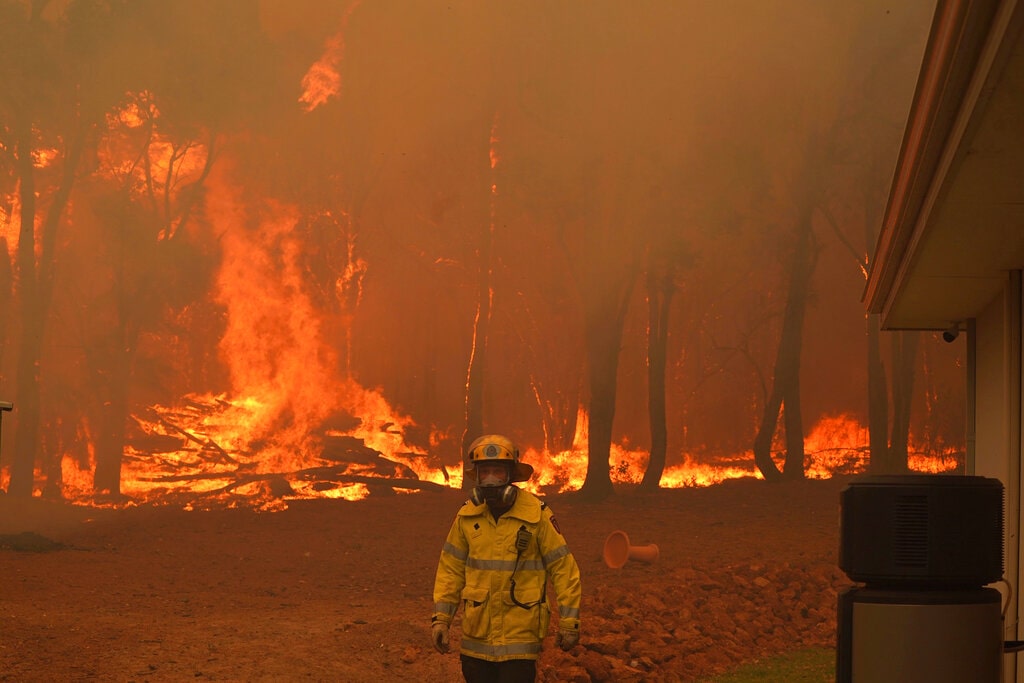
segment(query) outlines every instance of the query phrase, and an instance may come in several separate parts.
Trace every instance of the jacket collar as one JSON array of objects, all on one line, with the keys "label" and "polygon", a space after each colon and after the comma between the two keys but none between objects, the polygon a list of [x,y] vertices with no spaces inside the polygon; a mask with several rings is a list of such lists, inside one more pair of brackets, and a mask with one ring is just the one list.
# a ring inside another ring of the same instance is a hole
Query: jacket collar
[{"label": "jacket collar", "polygon": [[[541,500],[528,491],[520,489],[517,495],[516,500],[512,507],[501,516],[515,518],[527,523],[535,524],[541,520]],[[467,500],[457,514],[461,516],[476,516],[489,515],[490,512],[486,503],[476,505]]]}]

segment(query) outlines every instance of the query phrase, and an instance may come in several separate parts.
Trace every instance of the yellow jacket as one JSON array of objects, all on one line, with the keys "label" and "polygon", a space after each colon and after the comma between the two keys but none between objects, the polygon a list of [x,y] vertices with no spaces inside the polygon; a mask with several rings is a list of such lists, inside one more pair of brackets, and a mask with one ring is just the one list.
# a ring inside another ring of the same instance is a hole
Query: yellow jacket
[{"label": "yellow jacket", "polygon": [[[558,607],[560,628],[578,630],[581,589],[579,568],[547,505],[529,491],[519,490],[514,505],[496,521],[486,504],[476,505],[467,500],[457,514],[442,548],[434,585],[434,620],[451,624],[460,604],[463,608],[461,654],[487,660],[536,659],[539,655],[542,641],[547,632],[551,614],[546,595],[547,579],[551,579]],[[525,549],[517,553],[517,536]],[[529,534],[520,536],[521,527]]]}]

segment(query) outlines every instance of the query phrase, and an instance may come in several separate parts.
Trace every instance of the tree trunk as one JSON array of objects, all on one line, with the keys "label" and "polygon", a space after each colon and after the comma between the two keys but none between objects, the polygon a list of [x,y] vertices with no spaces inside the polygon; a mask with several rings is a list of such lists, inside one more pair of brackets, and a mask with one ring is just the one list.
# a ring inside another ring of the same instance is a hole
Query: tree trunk
[{"label": "tree trunk", "polygon": [[[47,320],[53,297],[57,243],[57,234],[74,187],[78,168],[85,146],[87,130],[85,126],[79,125],[78,129],[73,133],[65,153],[60,183],[52,199],[43,222],[41,238],[41,251],[38,268],[37,305],[39,309],[37,336],[40,346],[36,354],[36,363],[40,366],[42,358],[42,348]],[[57,440],[39,438],[39,427],[42,423],[42,405],[40,401],[35,435],[41,449],[42,462],[58,462],[58,468],[48,468],[45,475],[48,479],[54,471],[61,478],[59,464],[62,454],[53,449]],[[37,382],[42,380],[41,372],[37,371]],[[49,487],[49,481],[43,483],[44,488]]]},{"label": "tree trunk", "polygon": [[648,396],[651,445],[649,462],[640,486],[641,490],[652,491],[657,489],[665,468],[668,436],[666,402],[666,376],[668,327],[672,300],[675,293],[674,268],[670,266],[659,279],[653,268],[649,271],[647,280],[649,301],[648,313],[649,321],[648,344]]},{"label": "tree trunk", "polygon": [[106,495],[116,499],[120,497],[120,485],[121,471],[125,441],[125,420],[128,413],[127,402],[129,374],[126,367],[115,367],[109,390],[109,401],[102,406],[99,429],[96,440],[96,459],[93,485],[94,493],[98,495]]},{"label": "tree trunk", "polygon": [[[794,248],[790,282],[775,365],[772,388],[753,447],[756,465],[766,480],[795,479],[804,477],[803,433],[800,400],[800,364],[802,348],[802,331],[810,279],[813,272],[815,259],[812,248],[813,235],[810,210],[807,209],[801,221]],[[778,425],[779,412],[785,404],[786,452],[784,467],[781,471],[771,458],[771,448]]]},{"label": "tree trunk", "polygon": [[31,123],[22,116],[18,116],[15,123],[16,157],[21,208],[18,249],[17,253],[19,298],[21,318],[21,333],[16,381],[17,416],[13,459],[10,470],[9,493],[16,496],[31,497],[34,487],[34,469],[37,458],[37,436],[39,428],[39,359],[41,347],[42,319],[38,298],[35,250],[35,230],[36,204],[34,174],[32,163]]},{"label": "tree trunk", "polygon": [[753,445],[755,464],[766,481],[776,481],[782,479],[782,472],[776,465],[772,457],[771,448],[782,405],[782,396],[776,381],[766,402],[761,424],[755,438]]},{"label": "tree trunk", "polygon": [[586,307],[586,341],[590,390],[590,400],[588,434],[588,471],[580,493],[588,500],[604,500],[614,492],[610,477],[610,450],[616,399],[618,362],[623,328],[633,285],[632,271],[620,276],[618,285],[607,277],[601,293],[594,292],[594,298]]},{"label": "tree trunk", "polygon": [[784,400],[785,409],[784,414],[784,419],[786,443],[786,453],[784,463],[783,476],[787,479],[804,479],[805,471],[804,434],[802,422],[799,369],[799,357],[796,361],[797,368],[787,387],[787,391]]},{"label": "tree trunk", "polygon": [[[112,345],[109,364],[104,373],[110,379],[106,389],[107,395],[101,409],[100,422],[96,440],[95,470],[93,480],[94,494],[120,498],[120,483],[125,441],[125,427],[130,413],[129,390],[134,369],[141,325],[132,300],[134,286],[125,276],[126,263],[135,256],[122,250],[119,255],[120,263],[114,263],[115,278],[114,289],[117,293],[119,327],[110,333],[117,339]],[[185,232],[196,205],[202,200],[204,185],[213,167],[216,131],[210,133],[206,159],[200,175],[186,190],[177,224],[174,224],[169,198],[171,187],[165,187],[167,205],[165,217],[165,242],[172,242]],[[118,244],[125,244],[124,234],[133,227],[126,221],[127,214],[119,214],[116,224],[123,233],[118,239]]]},{"label": "tree trunk", "polygon": [[0,368],[2,368],[8,339],[8,332],[12,315],[14,280],[13,269],[6,237],[0,237],[0,331],[4,331],[0,335]]},{"label": "tree trunk", "polygon": [[892,336],[894,366],[892,387],[893,399],[893,410],[892,431],[890,439],[890,446],[892,473],[904,473],[908,470],[910,418],[915,378],[915,365],[920,335],[918,332],[898,332]]},{"label": "tree trunk", "polygon": [[115,499],[121,496],[120,485],[121,473],[125,442],[125,427],[129,414],[129,391],[138,341],[138,326],[132,318],[131,308],[126,300],[130,295],[122,277],[114,284],[118,291],[120,323],[117,330],[111,330],[117,342],[112,345],[111,352],[107,357],[113,359],[105,373],[110,378],[106,388],[106,399],[101,407],[100,421],[96,440],[95,465],[93,488],[95,494],[109,496]]},{"label": "tree trunk", "polygon": [[15,441],[15,454],[11,469],[10,494],[20,496],[31,496],[34,489],[34,470],[40,454],[39,431],[41,422],[40,387],[44,331],[53,292],[56,235],[74,185],[78,165],[85,144],[85,129],[80,127],[72,137],[65,155],[60,184],[52,199],[42,226],[40,258],[36,266],[34,227],[36,212],[34,175],[31,158],[32,145],[29,121],[19,120],[21,129],[17,135],[18,171],[21,189],[22,213],[18,246],[19,284],[21,295],[22,335],[19,353],[17,388],[19,417]]}]

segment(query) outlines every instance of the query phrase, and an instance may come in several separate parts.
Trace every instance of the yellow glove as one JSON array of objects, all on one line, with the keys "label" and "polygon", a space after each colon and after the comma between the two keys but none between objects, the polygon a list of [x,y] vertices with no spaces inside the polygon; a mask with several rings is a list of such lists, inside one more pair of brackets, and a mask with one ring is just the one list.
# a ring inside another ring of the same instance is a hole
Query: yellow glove
[{"label": "yellow glove", "polygon": [[431,634],[433,647],[441,654],[445,654],[449,652],[449,625],[439,621],[432,624],[432,630]]},{"label": "yellow glove", "polygon": [[569,651],[578,644],[580,635],[578,630],[559,628],[559,629],[556,635],[556,645],[564,651]]}]

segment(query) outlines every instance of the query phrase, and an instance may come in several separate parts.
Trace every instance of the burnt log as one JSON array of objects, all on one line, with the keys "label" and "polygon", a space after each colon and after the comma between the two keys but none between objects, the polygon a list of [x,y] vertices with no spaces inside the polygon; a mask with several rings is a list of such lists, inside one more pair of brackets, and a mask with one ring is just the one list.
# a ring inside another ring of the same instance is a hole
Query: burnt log
[{"label": "burnt log", "polygon": [[323,435],[324,444],[320,456],[324,460],[351,465],[367,465],[382,476],[393,476],[417,479],[416,473],[404,463],[385,458],[381,452],[367,446],[362,440],[355,437],[344,435]]},{"label": "burnt log", "polygon": [[155,454],[176,452],[181,450],[185,447],[186,439],[166,434],[148,434],[141,431],[139,434],[129,435],[125,440],[135,451]]},{"label": "burnt log", "polygon": [[320,455],[323,459],[333,462],[357,463],[370,464],[383,455],[378,451],[367,446],[362,440],[352,436],[325,434],[323,438],[323,448]]},{"label": "burnt log", "polygon": [[[204,438],[176,424],[154,410],[149,409],[159,423],[168,429],[179,434],[184,438],[184,442],[179,441],[179,447],[171,450],[160,450],[145,448],[138,448],[138,450],[148,452],[171,452],[182,449],[185,442],[192,441],[201,447],[199,455],[208,461],[235,464],[239,463],[228,452],[213,440],[208,437]],[[170,435],[164,435],[146,434],[142,432],[148,438],[162,437],[163,441],[177,438]],[[136,435],[132,435],[130,441],[134,446],[137,442]],[[206,457],[206,453],[212,453],[215,457]]]},{"label": "burnt log", "polygon": [[213,492],[226,492],[247,484],[262,481],[271,482],[274,488],[283,492],[281,495],[288,495],[293,492],[287,480],[296,480],[316,482],[314,489],[319,490],[328,490],[330,483],[343,485],[361,483],[372,489],[379,487],[436,491],[445,490],[446,486],[416,478],[368,476],[348,473],[348,466],[334,466],[309,468],[288,473],[274,472],[263,473],[211,472],[171,475],[143,478],[139,480],[157,483],[180,483],[216,479],[232,479],[231,483]]}]

